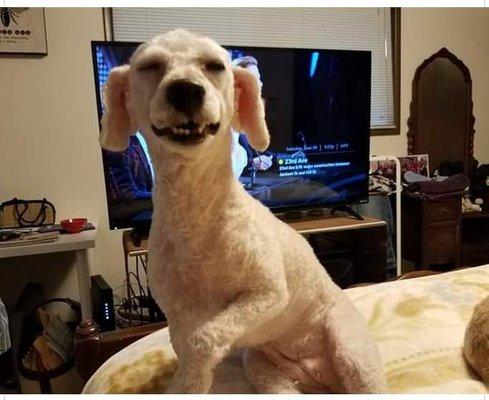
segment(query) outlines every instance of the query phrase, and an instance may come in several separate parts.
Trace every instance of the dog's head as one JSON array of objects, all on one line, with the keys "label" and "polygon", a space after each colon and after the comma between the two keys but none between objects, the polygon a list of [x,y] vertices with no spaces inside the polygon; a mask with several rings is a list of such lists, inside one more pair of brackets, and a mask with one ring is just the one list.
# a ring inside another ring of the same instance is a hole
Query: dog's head
[{"label": "dog's head", "polygon": [[229,134],[230,127],[246,133],[251,146],[258,150],[265,150],[269,143],[269,136],[265,121],[259,83],[254,75],[246,69],[232,66],[228,53],[213,40],[182,30],[175,30],[156,37],[138,48],[127,65],[115,68],[111,72],[106,86],[104,100],[106,109],[102,121],[101,144],[106,150],[121,151],[127,147],[130,136],[140,130],[153,150],[163,148],[168,151],[188,155],[197,154],[210,146],[217,138]]}]

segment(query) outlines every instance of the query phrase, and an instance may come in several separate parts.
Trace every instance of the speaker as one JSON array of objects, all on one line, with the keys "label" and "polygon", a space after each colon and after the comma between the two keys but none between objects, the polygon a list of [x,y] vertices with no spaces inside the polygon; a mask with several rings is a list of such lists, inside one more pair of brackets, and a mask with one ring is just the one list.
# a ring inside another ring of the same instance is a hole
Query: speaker
[{"label": "speaker", "polygon": [[91,287],[92,311],[93,319],[99,324],[101,331],[108,331],[115,330],[115,315],[113,299],[113,292],[111,287],[107,283],[101,275],[95,275],[91,277]]}]

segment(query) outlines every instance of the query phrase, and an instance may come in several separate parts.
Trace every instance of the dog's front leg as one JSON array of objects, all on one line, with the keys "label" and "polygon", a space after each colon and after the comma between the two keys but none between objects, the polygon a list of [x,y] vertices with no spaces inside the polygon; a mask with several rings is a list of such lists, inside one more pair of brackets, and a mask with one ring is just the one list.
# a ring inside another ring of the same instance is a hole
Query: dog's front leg
[{"label": "dog's front leg", "polygon": [[172,382],[166,391],[167,394],[172,393],[207,393],[211,387],[212,381],[212,368],[210,368],[210,363],[206,362],[199,362],[192,357],[180,356],[178,360],[178,366],[176,372],[172,378]]},{"label": "dog's front leg", "polygon": [[174,379],[167,393],[207,393],[211,387],[214,368],[228,353],[235,342],[249,332],[255,329],[275,316],[286,307],[288,299],[288,293],[284,285],[282,288],[269,288],[265,290],[243,293],[238,298],[221,312],[195,330],[189,337],[187,344],[187,349],[179,360],[178,368]]}]

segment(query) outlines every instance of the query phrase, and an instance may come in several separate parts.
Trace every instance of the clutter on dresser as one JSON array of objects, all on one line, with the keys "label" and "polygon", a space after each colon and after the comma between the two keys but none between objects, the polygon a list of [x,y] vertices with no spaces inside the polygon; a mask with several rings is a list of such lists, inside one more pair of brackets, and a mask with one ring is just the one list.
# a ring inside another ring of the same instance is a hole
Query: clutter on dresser
[{"label": "clutter on dresser", "polygon": [[396,157],[390,156],[375,156],[371,157],[370,166],[370,185],[369,190],[370,194],[379,193],[390,194],[396,192],[396,184],[398,180],[402,188],[407,186],[407,182],[405,178],[405,173],[414,174],[421,179],[429,179],[429,156],[426,154],[408,155]]},{"label": "clutter on dresser", "polygon": [[404,175],[406,181],[409,181],[406,188],[409,193],[433,200],[440,200],[467,193],[470,185],[470,178],[463,174],[456,174],[449,177],[430,179],[421,175],[407,171]]}]

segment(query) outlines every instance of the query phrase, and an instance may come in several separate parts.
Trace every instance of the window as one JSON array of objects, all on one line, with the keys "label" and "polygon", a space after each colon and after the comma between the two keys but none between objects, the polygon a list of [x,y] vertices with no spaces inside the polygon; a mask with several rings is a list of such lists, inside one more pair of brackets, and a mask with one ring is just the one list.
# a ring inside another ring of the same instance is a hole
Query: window
[{"label": "window", "polygon": [[368,50],[372,52],[372,79],[371,134],[399,134],[399,33],[400,11],[396,9],[382,8],[113,8],[112,13],[113,39],[119,41],[144,41],[155,35],[177,27],[189,29],[213,38],[223,45],[314,48],[358,50]]}]

